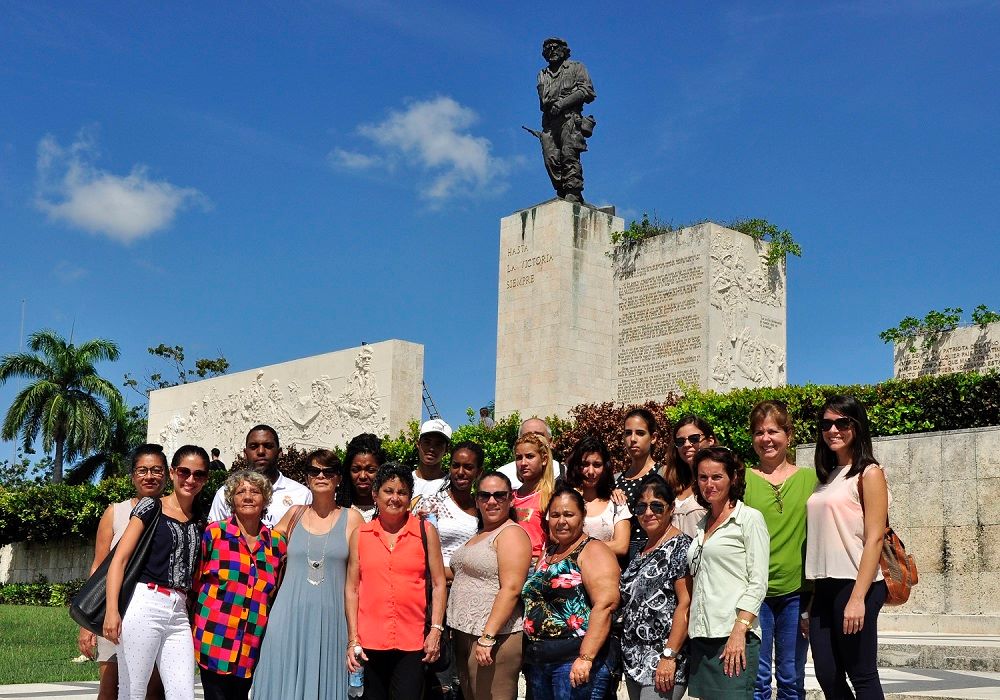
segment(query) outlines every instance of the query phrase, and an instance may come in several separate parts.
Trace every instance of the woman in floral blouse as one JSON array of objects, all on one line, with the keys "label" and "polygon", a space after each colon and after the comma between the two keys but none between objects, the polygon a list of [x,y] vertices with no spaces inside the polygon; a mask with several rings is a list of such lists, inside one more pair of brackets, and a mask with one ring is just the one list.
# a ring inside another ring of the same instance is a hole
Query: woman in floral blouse
[{"label": "woman in floral blouse", "polygon": [[272,497],[272,484],[268,478],[254,471],[237,471],[229,476],[224,487],[225,500],[232,514],[228,519],[210,524],[202,537],[200,565],[197,571],[194,588],[197,592],[193,629],[195,656],[199,667],[206,700],[247,700],[269,611],[269,598],[275,586],[279,563],[286,550],[286,542],[282,535],[270,531],[260,520]]},{"label": "woman in floral blouse", "polygon": [[621,579],[622,615],[622,648],[627,688],[630,700],[651,700],[655,698],[683,698],[687,683],[686,639],[690,601],[691,579],[688,573],[687,552],[692,541],[691,537],[679,531],[672,523],[675,493],[663,478],[654,473],[644,478],[635,505],[637,517],[648,538],[643,548],[630,562]]},{"label": "woman in floral blouse", "polygon": [[526,676],[534,700],[603,700],[608,689],[610,673],[607,663],[607,646],[612,614],[619,602],[618,580],[620,572],[616,558],[607,545],[586,535],[583,529],[586,507],[581,494],[567,485],[556,489],[546,509],[546,522],[550,544],[536,570],[529,575],[522,592],[525,609],[524,631],[529,640],[524,659]]}]

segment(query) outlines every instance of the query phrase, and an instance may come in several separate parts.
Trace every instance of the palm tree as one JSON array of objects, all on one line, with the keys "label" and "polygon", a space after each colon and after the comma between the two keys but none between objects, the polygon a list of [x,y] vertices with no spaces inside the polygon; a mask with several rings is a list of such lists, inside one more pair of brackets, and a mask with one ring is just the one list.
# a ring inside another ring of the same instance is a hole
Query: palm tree
[{"label": "palm tree", "polygon": [[105,339],[92,339],[77,346],[50,330],[41,330],[31,334],[28,345],[32,353],[9,354],[0,359],[0,386],[11,378],[20,377],[34,380],[17,394],[4,419],[0,436],[5,440],[14,440],[21,434],[25,451],[30,451],[32,443],[41,432],[43,449],[48,452],[54,449],[53,482],[62,482],[63,459],[75,457],[92,449],[102,441],[107,430],[105,406],[122,401],[120,394],[113,384],[98,375],[93,365],[98,361],[119,359],[119,351],[116,343]]},{"label": "palm tree", "polygon": [[107,428],[104,439],[95,452],[70,469],[66,476],[67,483],[80,484],[97,479],[102,479],[129,474],[131,465],[129,457],[133,450],[146,441],[147,427],[147,419],[142,408],[126,406],[121,400],[110,404],[108,408]]}]

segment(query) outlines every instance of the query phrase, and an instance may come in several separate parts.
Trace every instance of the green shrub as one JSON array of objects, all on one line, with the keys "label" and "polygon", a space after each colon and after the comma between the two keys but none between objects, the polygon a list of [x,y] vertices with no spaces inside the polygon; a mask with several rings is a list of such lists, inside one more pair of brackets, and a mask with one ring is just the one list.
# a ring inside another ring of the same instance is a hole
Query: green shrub
[{"label": "green shrub", "polygon": [[64,583],[49,583],[43,577],[34,583],[18,583],[0,584],[0,604],[19,605],[33,605],[53,607],[67,606],[71,600],[85,583],[85,579],[79,579]]}]

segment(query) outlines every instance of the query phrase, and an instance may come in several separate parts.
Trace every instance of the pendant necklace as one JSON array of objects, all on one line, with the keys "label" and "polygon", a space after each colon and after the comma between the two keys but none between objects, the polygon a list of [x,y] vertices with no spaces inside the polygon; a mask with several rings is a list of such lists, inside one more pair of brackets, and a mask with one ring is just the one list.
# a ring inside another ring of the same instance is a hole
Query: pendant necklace
[{"label": "pendant necklace", "polygon": [[307,542],[306,560],[307,564],[307,579],[308,583],[314,586],[319,586],[325,579],[325,567],[326,545],[333,527],[332,523],[323,539],[322,553],[321,558],[317,560],[310,557],[311,548],[311,544],[314,538],[318,538],[319,536],[307,531],[310,536]]}]

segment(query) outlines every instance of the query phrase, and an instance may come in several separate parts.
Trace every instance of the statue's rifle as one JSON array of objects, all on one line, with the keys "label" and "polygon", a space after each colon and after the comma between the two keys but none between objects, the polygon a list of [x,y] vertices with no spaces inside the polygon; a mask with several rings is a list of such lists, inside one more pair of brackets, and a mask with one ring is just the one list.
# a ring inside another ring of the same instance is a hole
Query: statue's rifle
[{"label": "statue's rifle", "polygon": [[538,131],[522,125],[522,129],[523,129],[532,135],[537,138],[542,138],[542,132]]}]

